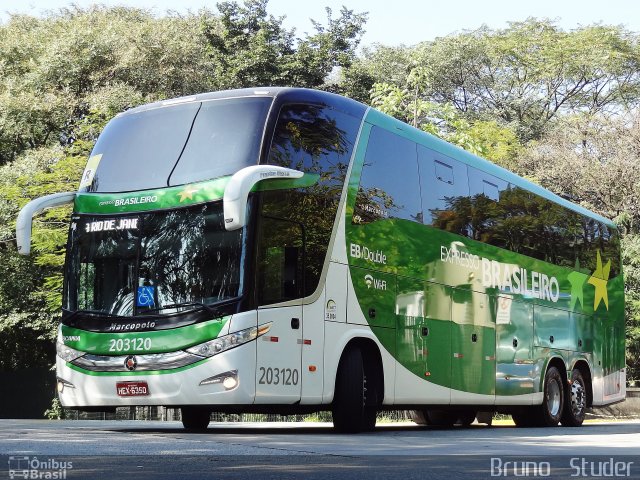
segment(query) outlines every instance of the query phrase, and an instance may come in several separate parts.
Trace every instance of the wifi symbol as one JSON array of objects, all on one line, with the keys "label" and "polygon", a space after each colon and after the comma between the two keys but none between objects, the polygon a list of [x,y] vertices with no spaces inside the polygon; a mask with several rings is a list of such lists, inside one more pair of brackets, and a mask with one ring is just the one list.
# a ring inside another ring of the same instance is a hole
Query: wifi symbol
[{"label": "wifi symbol", "polygon": [[364,279],[368,289],[370,288],[373,282],[373,278],[372,275],[368,274],[366,275],[365,275]]}]

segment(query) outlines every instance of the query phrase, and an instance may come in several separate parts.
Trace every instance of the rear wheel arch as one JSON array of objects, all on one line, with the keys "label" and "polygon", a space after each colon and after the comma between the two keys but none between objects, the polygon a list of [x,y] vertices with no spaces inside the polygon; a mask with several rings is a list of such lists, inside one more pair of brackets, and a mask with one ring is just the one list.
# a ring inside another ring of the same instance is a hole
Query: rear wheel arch
[{"label": "rear wheel arch", "polygon": [[551,367],[555,367],[559,371],[562,378],[566,385],[568,381],[568,372],[571,371],[567,369],[567,365],[565,361],[562,357],[558,356],[552,356],[548,361],[546,365],[544,370],[543,375],[541,375],[540,391],[544,391],[544,384],[546,376],[548,371]]}]

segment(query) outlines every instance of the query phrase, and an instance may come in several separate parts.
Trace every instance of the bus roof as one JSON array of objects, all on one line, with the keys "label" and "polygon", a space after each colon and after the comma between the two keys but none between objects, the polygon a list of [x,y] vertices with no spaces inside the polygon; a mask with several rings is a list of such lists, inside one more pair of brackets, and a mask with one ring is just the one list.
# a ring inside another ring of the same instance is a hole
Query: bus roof
[{"label": "bus roof", "polygon": [[123,115],[184,103],[231,98],[248,97],[273,97],[285,102],[289,101],[293,102],[300,101],[322,103],[361,118],[369,107],[359,102],[340,95],[313,89],[286,87],[258,87],[203,93],[155,102],[139,106],[118,114]]}]

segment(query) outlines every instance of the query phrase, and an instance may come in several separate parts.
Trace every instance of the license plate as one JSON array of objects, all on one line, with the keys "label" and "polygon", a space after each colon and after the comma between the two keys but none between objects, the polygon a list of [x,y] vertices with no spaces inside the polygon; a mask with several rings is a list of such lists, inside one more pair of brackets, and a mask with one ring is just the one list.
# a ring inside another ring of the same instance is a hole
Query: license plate
[{"label": "license plate", "polygon": [[124,397],[139,396],[147,396],[150,394],[147,382],[135,382],[116,382],[116,388],[118,396]]}]

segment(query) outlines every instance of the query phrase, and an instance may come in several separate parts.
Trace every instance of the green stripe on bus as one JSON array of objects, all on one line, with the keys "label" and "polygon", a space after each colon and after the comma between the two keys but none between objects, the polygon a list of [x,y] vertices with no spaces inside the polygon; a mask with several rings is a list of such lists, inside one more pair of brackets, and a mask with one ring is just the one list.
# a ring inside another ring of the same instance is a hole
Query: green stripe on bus
[{"label": "green stripe on bus", "polygon": [[216,338],[224,326],[231,317],[227,316],[222,318],[178,328],[164,330],[118,333],[105,333],[91,332],[62,325],[61,330],[65,345],[80,351],[98,355],[114,355],[139,354],[172,352],[193,346]]},{"label": "green stripe on bus", "polygon": [[[78,193],[75,200],[74,213],[94,213],[105,214],[150,211],[181,207],[219,200],[223,198],[225,188],[231,177],[227,176],[207,181],[167,188],[121,193],[106,194],[102,193]],[[311,186],[317,183],[321,177],[317,174],[305,173],[303,177],[296,179],[275,179],[261,181],[254,187],[252,191],[260,191],[302,188]]]}]

